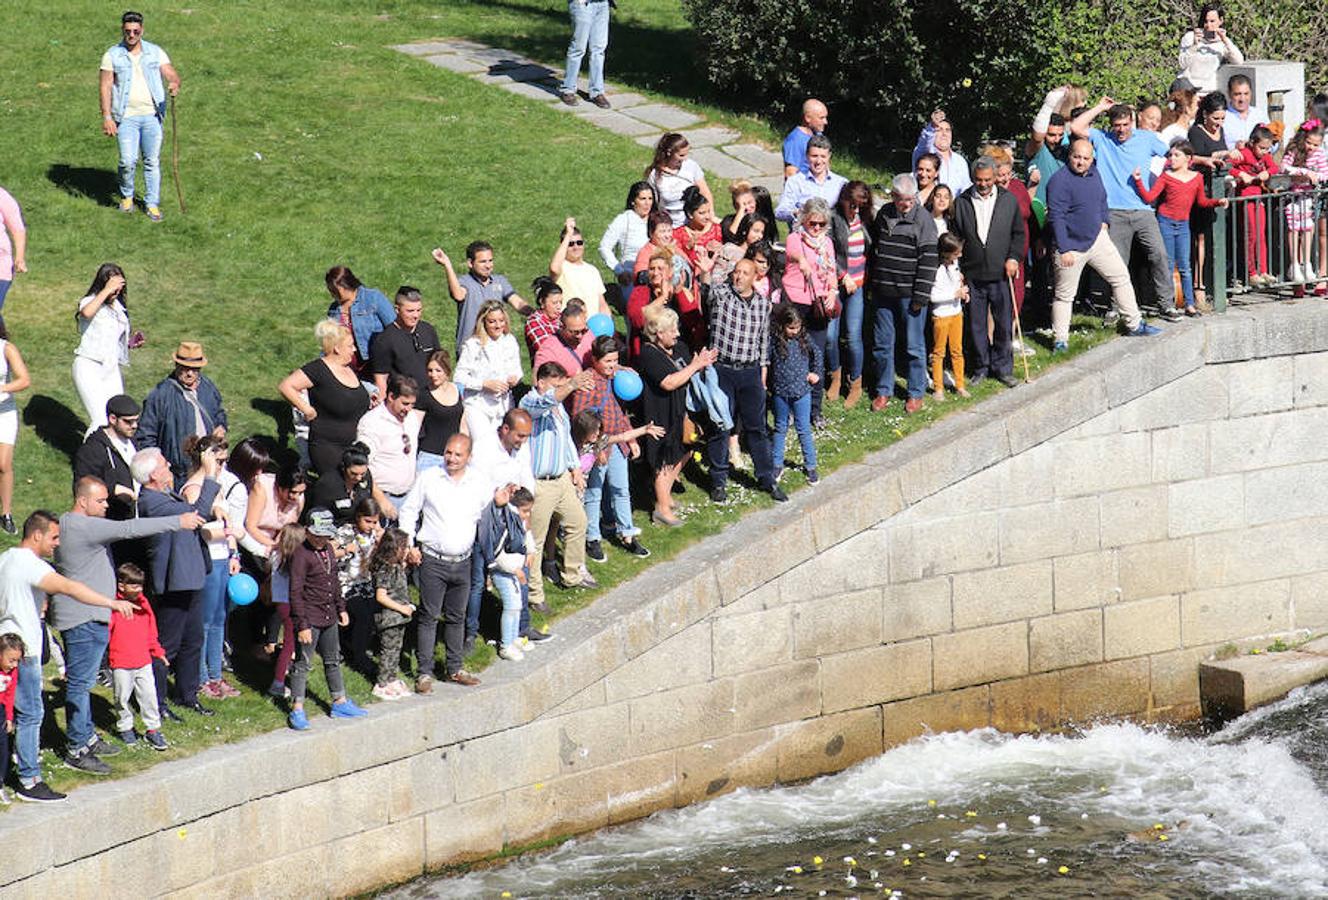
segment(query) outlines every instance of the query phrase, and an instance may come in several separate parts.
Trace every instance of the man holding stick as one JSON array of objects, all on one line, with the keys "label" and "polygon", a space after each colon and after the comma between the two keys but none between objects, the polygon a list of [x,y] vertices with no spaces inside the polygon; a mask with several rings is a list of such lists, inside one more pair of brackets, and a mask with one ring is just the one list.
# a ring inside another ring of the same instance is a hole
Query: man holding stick
[{"label": "man holding stick", "polygon": [[122,41],[105,52],[100,63],[99,86],[103,133],[116,138],[119,150],[118,174],[120,194],[119,209],[126,213],[133,213],[135,170],[140,152],[143,158],[145,190],[144,201],[148,217],[154,222],[162,219],[159,203],[160,183],[160,154],[168,92],[173,99],[179,92],[180,80],[165,50],[143,39],[143,17],[139,12],[128,11],[122,15]]}]

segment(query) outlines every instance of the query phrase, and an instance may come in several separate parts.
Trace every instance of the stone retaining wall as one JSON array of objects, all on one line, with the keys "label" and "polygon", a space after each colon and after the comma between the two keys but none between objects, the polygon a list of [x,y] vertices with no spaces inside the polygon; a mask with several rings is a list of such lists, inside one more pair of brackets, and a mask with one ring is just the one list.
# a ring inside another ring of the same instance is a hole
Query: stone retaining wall
[{"label": "stone retaining wall", "polygon": [[1027,731],[1105,715],[1183,719],[1198,715],[1197,662],[1227,640],[1328,626],[1328,309],[1309,303],[1244,310],[1174,327],[1157,339],[1115,341],[831,476],[779,508],[763,511],[642,575],[563,623],[557,642],[488,673],[483,687],[375,707],[367,720],[317,723],[309,734],[275,733],[158,767],[131,779],[81,789],[59,808],[17,808],[0,817],[0,894],[7,896],[294,896],[350,894],[541,839],[618,823],[743,786],[769,785],[838,770],[925,731],[986,726]]}]

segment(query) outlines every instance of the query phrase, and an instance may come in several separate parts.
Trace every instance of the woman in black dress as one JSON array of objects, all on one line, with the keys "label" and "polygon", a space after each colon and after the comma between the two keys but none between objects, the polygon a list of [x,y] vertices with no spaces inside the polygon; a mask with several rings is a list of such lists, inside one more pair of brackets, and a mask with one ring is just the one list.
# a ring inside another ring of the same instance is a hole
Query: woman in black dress
[{"label": "woman in black dress", "polygon": [[714,363],[717,355],[712,348],[704,348],[694,355],[679,336],[678,314],[666,307],[652,307],[645,315],[643,332],[645,340],[636,364],[643,380],[642,409],[644,419],[663,427],[665,434],[659,438],[646,436],[641,439],[644,460],[654,473],[655,506],[651,521],[668,526],[678,526],[682,522],[673,514],[672,489],[687,458],[683,437],[687,387],[692,376]]},{"label": "woman in black dress", "polygon": [[451,436],[458,433],[468,434],[460,390],[452,380],[452,366],[449,352],[439,349],[430,355],[426,367],[428,389],[420,394],[416,407],[426,414],[419,437],[419,451],[417,455],[417,472],[443,463],[443,450]]},{"label": "woman in black dress", "polygon": [[[1227,98],[1221,91],[1215,91],[1204,96],[1200,103],[1195,123],[1191,126],[1187,137],[1195,152],[1191,163],[1204,174],[1206,190],[1210,196],[1217,196],[1214,186],[1223,175],[1223,167],[1233,152],[1228,150],[1223,126],[1226,115]],[[1205,301],[1206,285],[1212,281],[1212,264],[1206,253],[1211,237],[1216,214],[1211,210],[1203,209],[1196,204],[1191,215],[1191,231],[1195,239],[1194,265],[1196,300]]]},{"label": "woman in black dress", "polygon": [[359,420],[372,404],[372,399],[352,367],[356,347],[351,331],[335,321],[323,319],[314,329],[322,349],[322,356],[293,371],[279,384],[279,391],[310,423],[309,452],[312,468],[321,476],[335,473],[345,448],[354,441]]}]

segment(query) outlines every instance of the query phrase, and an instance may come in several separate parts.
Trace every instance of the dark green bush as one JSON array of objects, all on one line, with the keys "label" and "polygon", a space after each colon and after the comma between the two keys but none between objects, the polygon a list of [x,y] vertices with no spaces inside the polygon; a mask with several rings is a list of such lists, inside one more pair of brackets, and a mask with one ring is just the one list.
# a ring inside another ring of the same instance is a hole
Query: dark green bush
[{"label": "dark green bush", "polygon": [[[910,147],[929,111],[943,106],[957,125],[959,139],[970,147],[983,137],[1022,137],[1045,91],[1066,80],[1083,85],[1095,96],[1105,92],[1125,101],[1161,96],[1175,75],[1180,35],[1194,23],[1197,4],[1182,0],[734,0],[682,0],[696,31],[709,78],[720,88],[792,122],[804,97],[817,96],[832,104],[833,134],[880,152]],[[1228,4],[1227,28],[1248,58],[1302,59],[1307,64],[1307,86],[1328,82],[1328,13],[1322,5],[1289,0],[1234,0]]]}]

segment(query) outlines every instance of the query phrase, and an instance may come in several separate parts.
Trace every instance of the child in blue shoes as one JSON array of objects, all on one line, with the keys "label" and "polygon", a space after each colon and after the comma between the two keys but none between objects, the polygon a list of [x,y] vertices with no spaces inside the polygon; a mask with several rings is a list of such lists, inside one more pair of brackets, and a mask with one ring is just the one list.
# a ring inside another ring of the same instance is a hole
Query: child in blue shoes
[{"label": "child in blue shoes", "polygon": [[303,731],[309,727],[304,705],[309,670],[315,651],[322,657],[327,684],[332,697],[331,714],[332,718],[354,718],[368,714],[346,696],[341,672],[339,627],[347,625],[349,620],[338,579],[336,554],[330,540],[338,534],[331,510],[315,509],[309,515],[305,541],[292,556],[289,567],[289,595],[290,611],[296,635],[296,652],[290,675],[292,708],[288,718],[290,728]]}]

